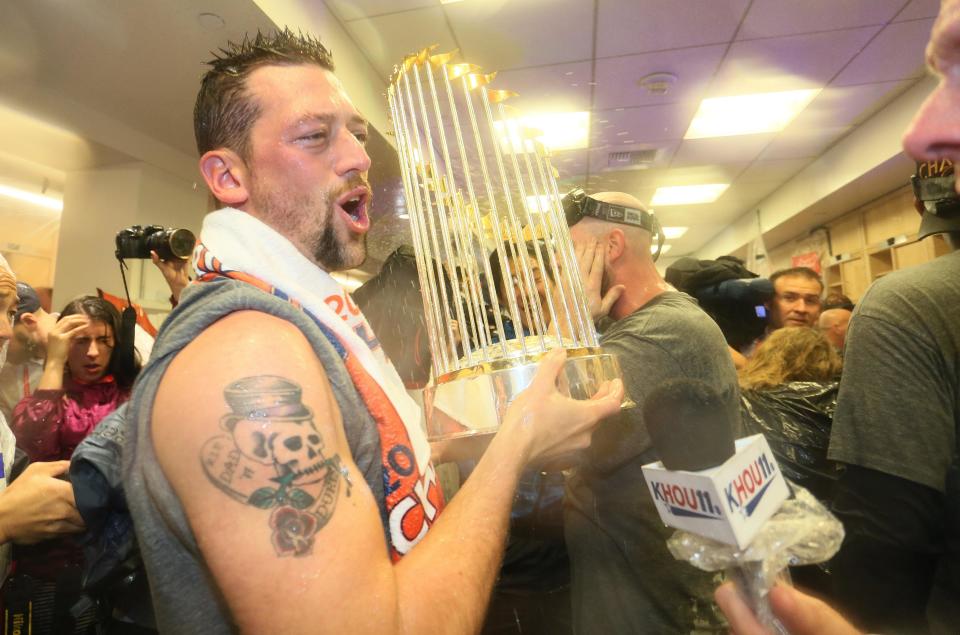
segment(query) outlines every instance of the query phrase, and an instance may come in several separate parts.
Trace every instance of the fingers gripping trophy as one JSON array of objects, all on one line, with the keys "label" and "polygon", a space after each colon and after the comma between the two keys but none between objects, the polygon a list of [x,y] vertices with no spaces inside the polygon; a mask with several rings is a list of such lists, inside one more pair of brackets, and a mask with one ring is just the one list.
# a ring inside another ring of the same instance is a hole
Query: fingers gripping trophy
[{"label": "fingers gripping trophy", "polygon": [[[434,383],[425,393],[428,432],[434,441],[495,433],[510,402],[530,383],[539,361],[549,350],[562,346],[568,354],[558,387],[573,398],[588,399],[602,383],[622,375],[616,357],[602,351],[586,302],[571,240],[548,150],[537,139],[543,132],[523,126],[516,112],[504,103],[517,93],[488,87],[496,73],[483,74],[476,65],[451,62],[455,53],[435,54],[434,46],[407,57],[394,73],[387,93],[396,137],[433,362]],[[626,397],[622,407],[634,405]]]}]

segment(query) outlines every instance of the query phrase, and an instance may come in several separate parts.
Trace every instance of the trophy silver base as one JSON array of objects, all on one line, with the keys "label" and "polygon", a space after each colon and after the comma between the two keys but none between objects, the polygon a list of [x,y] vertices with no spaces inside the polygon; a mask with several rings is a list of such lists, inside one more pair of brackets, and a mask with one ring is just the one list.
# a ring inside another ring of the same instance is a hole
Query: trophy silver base
[{"label": "trophy silver base", "polygon": [[[435,384],[424,390],[424,403],[428,438],[432,441],[447,441],[460,438],[495,434],[502,421],[508,407],[520,393],[530,385],[542,358],[546,353],[505,358],[472,366],[440,377]],[[576,399],[589,399],[604,381],[623,377],[616,356],[593,347],[567,348],[567,359],[559,375],[557,384],[560,392]],[[626,393],[620,409],[635,407]]]}]

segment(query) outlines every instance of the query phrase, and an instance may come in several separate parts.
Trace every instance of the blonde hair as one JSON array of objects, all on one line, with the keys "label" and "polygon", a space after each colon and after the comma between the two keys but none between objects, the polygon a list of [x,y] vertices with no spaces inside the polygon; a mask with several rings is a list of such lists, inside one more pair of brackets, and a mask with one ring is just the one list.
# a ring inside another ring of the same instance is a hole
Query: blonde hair
[{"label": "blonde hair", "polygon": [[834,347],[819,330],[808,327],[787,327],[776,330],[763,341],[743,369],[739,373],[739,385],[745,389],[762,389],[771,388],[793,381],[812,381],[827,382],[837,379],[842,369],[842,361]]}]

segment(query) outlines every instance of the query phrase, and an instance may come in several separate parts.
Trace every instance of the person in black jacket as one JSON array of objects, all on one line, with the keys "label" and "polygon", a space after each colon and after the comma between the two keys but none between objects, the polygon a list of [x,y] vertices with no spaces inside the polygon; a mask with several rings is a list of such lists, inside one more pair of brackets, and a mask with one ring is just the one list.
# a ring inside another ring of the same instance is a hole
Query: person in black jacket
[{"label": "person in black jacket", "polygon": [[745,368],[739,372],[742,422],[748,434],[764,433],[786,477],[809,490],[821,501],[829,501],[838,472],[835,464],[826,458],[833,415],[836,408],[840,372],[842,367],[841,359],[831,343],[816,329],[805,327],[787,327],[773,332],[757,349]]}]

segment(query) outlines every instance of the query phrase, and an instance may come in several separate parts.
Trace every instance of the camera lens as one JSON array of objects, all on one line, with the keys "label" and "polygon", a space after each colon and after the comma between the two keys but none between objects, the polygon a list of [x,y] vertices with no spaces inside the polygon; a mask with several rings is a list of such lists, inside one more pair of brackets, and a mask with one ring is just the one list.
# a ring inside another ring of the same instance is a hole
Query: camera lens
[{"label": "camera lens", "polygon": [[196,239],[193,233],[186,229],[176,229],[169,234],[168,241],[171,254],[176,257],[185,259],[191,256],[196,243]]}]

